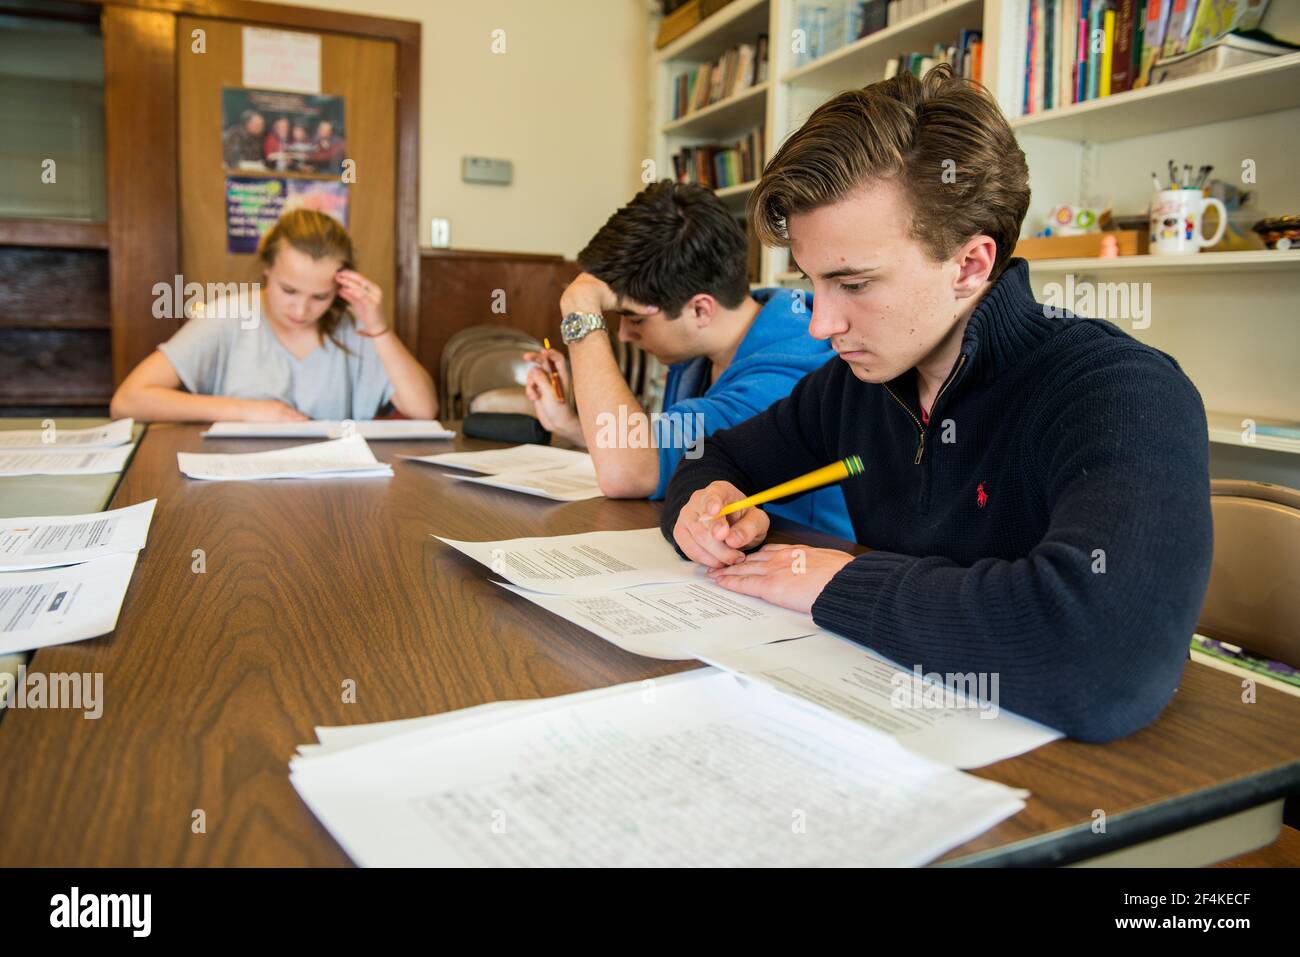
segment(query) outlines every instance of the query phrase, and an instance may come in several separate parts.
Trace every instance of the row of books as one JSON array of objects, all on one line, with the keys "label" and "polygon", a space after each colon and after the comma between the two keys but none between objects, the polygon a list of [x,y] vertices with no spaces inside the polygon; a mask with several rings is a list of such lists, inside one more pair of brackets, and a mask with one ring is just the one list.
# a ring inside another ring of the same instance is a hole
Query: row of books
[{"label": "row of books", "polygon": [[953,0],[800,0],[796,12],[796,24],[801,33],[797,35],[794,49],[796,67],[811,62],[843,46],[943,5]]},{"label": "row of books", "polygon": [[755,180],[762,174],[764,151],[764,132],[761,126],[748,132],[736,143],[729,145],[703,145],[684,148],[673,156],[674,173],[678,183],[695,183],[715,190]]},{"label": "row of books", "polygon": [[936,44],[929,54],[914,52],[900,55],[887,63],[884,76],[888,78],[900,73],[910,72],[915,76],[920,77],[940,63],[951,63],[955,75],[980,81],[983,67],[982,61],[983,51],[982,36],[979,31],[963,30],[955,45]]},{"label": "row of books", "polygon": [[744,43],[729,49],[715,62],[701,64],[697,69],[677,75],[674,79],[674,89],[672,118],[676,119],[733,96],[745,89],[766,81],[768,70],[768,36],[762,33],[753,44]]},{"label": "row of books", "polygon": [[1008,12],[1018,27],[1012,55],[1022,58],[1025,74],[1019,94],[1019,113],[1032,114],[1137,88],[1149,83],[1160,60],[1186,54],[1209,44],[1230,30],[1249,30],[1258,26],[1269,0],[1016,0]]}]

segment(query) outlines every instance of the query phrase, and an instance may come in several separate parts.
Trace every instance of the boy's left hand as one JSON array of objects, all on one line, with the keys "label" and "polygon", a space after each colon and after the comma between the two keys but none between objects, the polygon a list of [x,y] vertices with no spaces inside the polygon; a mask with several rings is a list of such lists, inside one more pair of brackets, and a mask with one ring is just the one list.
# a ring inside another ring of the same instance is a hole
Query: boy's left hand
[{"label": "boy's left hand", "polygon": [[735,564],[709,569],[708,574],[713,581],[727,589],[756,597],[793,611],[810,614],[817,598],[836,573],[853,560],[854,556],[838,550],[799,545],[767,544]]}]

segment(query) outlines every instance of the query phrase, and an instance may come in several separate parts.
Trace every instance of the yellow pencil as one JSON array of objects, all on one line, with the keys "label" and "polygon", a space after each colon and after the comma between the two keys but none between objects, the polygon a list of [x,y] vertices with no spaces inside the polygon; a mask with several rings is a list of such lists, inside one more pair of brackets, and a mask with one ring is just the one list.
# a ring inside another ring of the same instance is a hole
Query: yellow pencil
[{"label": "yellow pencil", "polygon": [[764,491],[727,505],[717,515],[705,520],[710,522],[736,511],[834,483],[853,475],[862,474],[865,469],[859,455],[852,455],[842,460],[823,467]]},{"label": "yellow pencil", "polygon": [[[562,382],[557,373],[550,365],[548,360],[546,368],[555,396],[556,400],[561,402],[565,401],[565,396]],[[549,338],[544,338],[543,343],[544,349],[550,351],[550,347]]]}]

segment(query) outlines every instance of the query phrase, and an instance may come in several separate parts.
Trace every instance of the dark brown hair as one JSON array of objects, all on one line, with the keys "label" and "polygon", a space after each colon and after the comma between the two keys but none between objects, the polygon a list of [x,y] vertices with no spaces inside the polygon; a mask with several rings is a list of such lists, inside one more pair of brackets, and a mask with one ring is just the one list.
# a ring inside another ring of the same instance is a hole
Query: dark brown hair
[{"label": "dark brown hair", "polygon": [[766,245],[788,246],[787,218],[838,202],[872,181],[895,181],[902,189],[912,210],[909,234],[936,262],[948,258],[966,241],[978,235],[990,235],[998,245],[990,282],[1000,277],[1015,247],[1030,198],[1026,159],[996,101],[979,83],[953,76],[949,65],[941,64],[919,79],[908,73],[836,95],[817,109],[779,149],[750,197],[749,214],[754,231]]},{"label": "dark brown hair", "polygon": [[675,317],[693,296],[706,292],[727,309],[736,309],[748,295],[746,237],[742,224],[710,190],[701,186],[662,180],[649,186],[611,216],[577,257],[582,269],[606,283],[617,294],[660,309],[668,316]]},{"label": "dark brown hair", "polygon": [[[267,269],[272,267],[279,252],[284,245],[288,245],[316,260],[331,258],[340,260],[344,269],[353,269],[354,251],[349,233],[337,220],[321,212],[304,208],[297,208],[283,213],[274,225],[260,240],[257,255]],[[327,338],[342,350],[349,350],[333,335],[349,309],[349,304],[336,294],[328,308],[318,321],[317,330],[322,342]]]}]

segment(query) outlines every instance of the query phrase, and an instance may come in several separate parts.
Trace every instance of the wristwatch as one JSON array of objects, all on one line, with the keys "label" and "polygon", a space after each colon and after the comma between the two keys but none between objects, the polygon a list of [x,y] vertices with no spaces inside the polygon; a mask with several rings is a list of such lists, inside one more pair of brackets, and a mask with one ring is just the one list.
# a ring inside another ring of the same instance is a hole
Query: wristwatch
[{"label": "wristwatch", "polygon": [[575,312],[564,316],[560,326],[561,336],[564,344],[571,344],[582,339],[592,332],[599,329],[603,330],[607,329],[603,316],[597,313],[585,313]]}]

